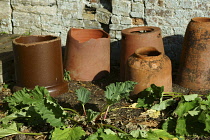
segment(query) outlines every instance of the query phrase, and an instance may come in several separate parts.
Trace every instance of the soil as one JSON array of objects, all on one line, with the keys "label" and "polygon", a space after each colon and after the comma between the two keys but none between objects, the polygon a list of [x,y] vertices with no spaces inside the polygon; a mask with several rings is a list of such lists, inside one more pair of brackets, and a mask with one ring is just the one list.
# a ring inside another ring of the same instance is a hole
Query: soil
[{"label": "soil", "polygon": [[[135,130],[139,128],[147,130],[149,129],[160,128],[161,125],[165,118],[161,113],[158,117],[153,112],[153,115],[145,110],[141,108],[136,108],[132,106],[134,102],[131,100],[122,100],[122,101],[112,106],[107,118],[103,123],[115,126],[126,132],[130,132],[131,130]],[[91,95],[91,100],[85,105],[86,109],[91,109],[98,112],[102,110],[106,103],[105,99],[104,94],[105,87],[111,83],[119,82],[119,68],[120,67],[116,66],[111,68],[111,73],[101,80],[89,82],[71,81],[69,83],[69,92],[56,97],[59,104],[65,108],[69,108],[77,110],[81,114],[83,114],[82,108],[81,104],[77,100],[77,98],[75,94],[75,90],[81,88],[79,87],[84,87],[90,90],[92,94]],[[48,138],[45,136],[37,136],[19,135],[14,136],[10,136],[3,139],[3,140],[7,140],[16,139],[14,140],[37,139],[42,140]],[[195,93],[188,89],[179,86],[173,83],[173,91],[176,92],[188,94]],[[3,91],[0,95],[0,104],[4,96],[11,95],[10,89],[9,91]],[[42,130],[42,132],[52,129],[48,126],[40,126],[43,128],[35,128],[37,130]],[[90,134],[95,130],[89,129],[87,126],[86,132]],[[34,128],[29,128],[25,127],[23,131],[30,131]],[[208,93],[208,91],[200,91],[199,94],[204,94]],[[196,138],[188,138],[194,140],[203,139],[200,137]]]}]

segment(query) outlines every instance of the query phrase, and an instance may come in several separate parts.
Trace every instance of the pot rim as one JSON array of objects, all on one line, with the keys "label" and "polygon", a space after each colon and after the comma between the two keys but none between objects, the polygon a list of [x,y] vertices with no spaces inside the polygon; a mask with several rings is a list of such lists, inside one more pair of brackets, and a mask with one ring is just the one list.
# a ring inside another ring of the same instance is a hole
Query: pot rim
[{"label": "pot rim", "polygon": [[[58,36],[50,35],[31,35],[27,36],[23,35],[18,37],[14,39],[13,38],[13,43],[16,45],[29,47],[27,46],[33,46],[43,44],[54,42],[59,41],[62,39]],[[29,43],[23,43],[17,41],[22,38],[27,38],[25,39],[30,38],[32,37],[42,38],[47,37],[51,37],[52,39],[44,41],[35,42]]]},{"label": "pot rim", "polygon": [[[156,32],[158,32],[162,30],[158,27],[152,26],[141,26],[139,27],[133,27],[125,29],[121,31],[122,33],[123,34],[134,35],[149,34]],[[136,34],[132,32],[144,31],[142,30],[148,30],[151,32],[144,32],[140,34]]]},{"label": "pot rim", "polygon": [[144,47],[142,48],[138,48],[134,53],[136,56],[144,60],[158,60],[162,58],[163,57],[163,53],[159,51],[154,47]]},{"label": "pot rim", "polygon": [[202,23],[209,22],[210,22],[210,18],[208,17],[194,17],[196,18],[192,18],[191,21],[196,22]]},{"label": "pot rim", "polygon": [[[106,39],[110,39],[110,35],[108,33],[101,29],[91,29],[77,28],[71,28],[69,31],[68,35],[71,35],[72,38],[79,43],[84,43],[91,40]],[[90,38],[86,41],[80,40],[74,36],[76,35],[72,33],[74,32],[75,33],[74,31],[79,31],[77,32],[83,31],[81,32],[82,34],[84,30],[85,31],[87,32],[88,31],[99,31],[104,35],[102,37],[94,38]]]}]

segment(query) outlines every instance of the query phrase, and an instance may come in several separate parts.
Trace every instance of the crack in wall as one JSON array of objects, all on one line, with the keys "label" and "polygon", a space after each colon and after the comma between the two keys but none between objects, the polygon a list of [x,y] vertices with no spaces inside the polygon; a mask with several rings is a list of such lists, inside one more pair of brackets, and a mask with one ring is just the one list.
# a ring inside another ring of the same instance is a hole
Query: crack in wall
[{"label": "crack in wall", "polygon": [[144,10],[143,18],[144,20],[144,25],[147,26],[148,24],[146,20],[146,0],[143,0]]},{"label": "crack in wall", "polygon": [[14,29],[13,16],[13,11],[12,0],[10,0],[10,4],[11,12],[11,22],[12,30],[12,34],[14,34]]}]

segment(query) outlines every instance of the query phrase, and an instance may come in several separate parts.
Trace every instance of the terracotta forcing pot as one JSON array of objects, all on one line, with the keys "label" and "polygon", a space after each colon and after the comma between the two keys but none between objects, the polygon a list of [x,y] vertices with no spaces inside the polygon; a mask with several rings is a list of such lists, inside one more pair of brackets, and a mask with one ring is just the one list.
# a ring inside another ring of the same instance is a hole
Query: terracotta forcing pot
[{"label": "terracotta forcing pot", "polygon": [[28,36],[21,36],[13,40],[13,47],[15,64],[16,82],[17,83],[15,87],[14,86],[14,91],[20,90],[24,87],[31,89],[32,89],[37,85],[46,87],[50,93],[51,96],[56,96],[60,94],[65,93],[68,91],[68,85],[63,79],[63,71],[62,58],[61,45],[61,41],[60,37],[48,35],[44,36],[44,35],[32,35]]},{"label": "terracotta forcing pot", "polygon": [[122,44],[121,51],[120,70],[120,77],[121,81],[125,81],[125,68],[127,61],[128,58],[134,53],[136,49],[141,48],[146,46],[150,46],[154,47],[159,51],[163,53],[164,53],[164,49],[163,42],[161,34],[161,29],[157,27],[149,26],[144,26],[140,27],[137,27],[129,28],[122,30]]},{"label": "terracotta forcing pot", "polygon": [[192,19],[191,19],[186,30],[185,36],[184,37],[184,41],[183,45],[179,72],[177,76],[176,82],[180,85],[187,88],[191,89],[195,91],[200,90],[206,90],[210,89],[210,18],[204,17],[197,17]]},{"label": "terracotta forcing pot", "polygon": [[173,91],[172,90],[172,71],[171,62],[169,58],[161,52],[159,52],[156,48],[152,47],[144,47],[137,49],[134,54],[129,57],[128,60],[126,71],[126,80],[129,80],[134,81],[139,83],[135,86],[133,93],[132,91],[131,96],[136,96],[138,93],[151,86],[151,84],[154,84],[158,86],[164,86],[164,91],[169,92]]},{"label": "terracotta forcing pot", "polygon": [[98,29],[80,29],[72,28],[68,33],[66,46],[66,50],[64,62],[64,68],[69,71],[70,71],[70,75],[72,80],[83,81],[89,81],[96,80],[100,79],[110,72],[110,37],[107,33],[102,30]]}]

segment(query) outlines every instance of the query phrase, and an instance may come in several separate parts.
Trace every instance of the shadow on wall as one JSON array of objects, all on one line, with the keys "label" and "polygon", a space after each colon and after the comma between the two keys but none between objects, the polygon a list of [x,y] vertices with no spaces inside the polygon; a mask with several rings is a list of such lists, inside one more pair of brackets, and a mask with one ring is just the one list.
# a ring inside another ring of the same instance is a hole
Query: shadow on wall
[{"label": "shadow on wall", "polygon": [[111,55],[110,53],[111,57],[111,59],[110,57],[111,61],[111,65],[114,66],[120,66],[120,56],[121,44],[121,40],[119,40],[117,41],[111,42],[111,46],[110,44],[111,50]]},{"label": "shadow on wall", "polygon": [[100,4],[106,9],[110,12],[112,13],[112,0],[100,0]]},{"label": "shadow on wall", "polygon": [[163,38],[164,47],[165,51],[165,54],[171,59],[172,65],[173,75],[176,75],[177,71],[178,71],[180,58],[181,54],[183,41],[184,37],[181,35],[174,35],[172,36],[168,36]]}]

